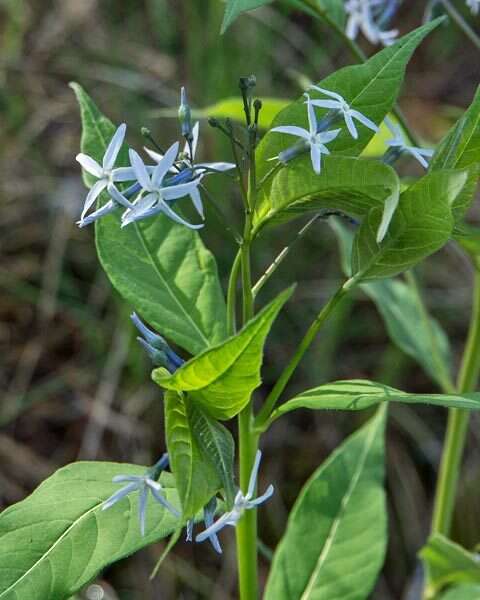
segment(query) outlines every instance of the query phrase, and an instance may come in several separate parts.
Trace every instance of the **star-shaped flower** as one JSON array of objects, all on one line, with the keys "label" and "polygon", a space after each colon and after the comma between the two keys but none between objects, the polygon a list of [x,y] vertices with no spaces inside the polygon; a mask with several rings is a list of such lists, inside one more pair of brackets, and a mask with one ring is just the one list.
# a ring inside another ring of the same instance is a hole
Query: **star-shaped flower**
[{"label": "star-shaped flower", "polygon": [[[123,182],[135,180],[135,175],[134,170],[130,167],[113,168],[123,143],[126,132],[126,124],[121,124],[116,131],[111,140],[105,152],[101,165],[91,157],[85,154],[81,153],[76,156],[76,160],[80,163],[83,169],[91,175],[97,178],[97,180],[90,189],[86,198],[79,223],[81,226],[85,226],[85,216],[98,197],[107,187],[115,182]],[[128,208],[131,204],[122,196],[120,199],[116,198],[115,201]],[[104,214],[109,214],[104,211]]]},{"label": "star-shaped flower", "polygon": [[[319,175],[321,171],[321,154],[331,154],[326,145],[339,135],[340,129],[318,132],[318,124],[312,102],[307,94],[307,107],[309,130],[303,128],[298,126],[278,126],[269,131],[291,135],[298,137],[302,140],[305,147],[310,149],[310,153],[313,170]],[[286,162],[297,153],[291,151],[291,149],[287,149],[279,154],[277,158],[282,162]]]},{"label": "star-shaped flower", "polygon": [[139,491],[139,519],[141,536],[145,536],[146,520],[146,512],[148,496],[148,491],[152,494],[153,498],[163,506],[176,517],[181,516],[176,509],[162,494],[162,485],[156,480],[162,470],[166,468],[168,464],[168,457],[165,453],[158,462],[143,475],[139,476],[127,475],[117,475],[111,480],[115,483],[128,483],[116,492],[102,504],[102,510],[108,509],[128,495],[135,491]]},{"label": "star-shaped flower", "polygon": [[[195,163],[195,156],[198,145],[200,125],[198,121],[193,127],[191,132],[192,136],[191,143],[186,141],[183,151],[180,155],[180,161],[178,169],[173,167],[169,171],[185,173],[183,177],[194,179],[200,175],[217,172],[225,172],[235,168],[235,164],[227,162]],[[193,203],[200,216],[204,219],[203,205],[198,187],[195,187],[190,194]],[[144,149],[153,160],[158,164],[163,158],[162,154],[145,147]],[[186,170],[190,171],[185,174]]]},{"label": "star-shaped flower", "polygon": [[358,121],[368,128],[375,132],[379,131],[377,125],[359,111],[351,108],[350,106],[340,94],[325,89],[315,85],[311,85],[310,88],[329,97],[331,99],[315,99],[310,101],[313,106],[335,110],[339,111],[342,115],[344,119],[349,132],[354,139],[358,139],[358,132],[355,124],[354,119]]},{"label": "star-shaped flower", "polygon": [[174,221],[192,229],[202,228],[204,224],[196,225],[189,223],[172,210],[168,202],[195,193],[201,181],[202,175],[191,181],[175,184],[168,181],[166,177],[176,160],[179,145],[177,141],[170,147],[157,165],[151,170],[151,174],[137,152],[131,148],[129,152],[131,163],[137,179],[142,188],[141,192],[132,207],[124,212],[122,219],[122,227],[138,220],[146,218],[159,213],[163,213]]},{"label": "star-shaped flower", "polygon": [[245,495],[240,489],[235,497],[233,509],[225,513],[215,522],[201,533],[195,537],[196,542],[202,542],[216,534],[227,525],[232,526],[236,526],[238,522],[246,510],[250,510],[255,508],[269,499],[272,495],[274,491],[273,485],[268,486],[267,490],[260,496],[254,499],[254,496],[261,456],[261,451],[257,451],[249,482],[248,489]]},{"label": "star-shaped flower", "polygon": [[396,10],[396,2],[391,0],[348,0],[345,5],[345,10],[348,16],[346,30],[346,34],[350,39],[355,40],[360,30],[370,42],[375,45],[380,43],[386,46],[391,45],[394,41],[398,34],[398,30],[383,30],[380,24],[382,20],[389,20],[384,17]]},{"label": "star-shaped flower", "polygon": [[384,122],[394,137],[386,142],[389,147],[396,149],[400,153],[407,153],[414,157],[424,168],[428,168],[428,163],[426,159],[431,157],[434,153],[434,149],[425,149],[407,145],[401,128],[393,123],[387,117]]}]

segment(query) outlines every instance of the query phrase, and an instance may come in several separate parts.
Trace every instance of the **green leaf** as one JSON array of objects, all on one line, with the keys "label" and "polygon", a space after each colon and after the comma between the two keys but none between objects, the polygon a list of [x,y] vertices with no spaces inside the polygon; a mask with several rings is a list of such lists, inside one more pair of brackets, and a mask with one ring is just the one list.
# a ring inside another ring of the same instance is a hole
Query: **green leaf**
[{"label": "green leaf", "polygon": [[[234,121],[245,124],[245,117],[243,101],[241,97],[228,97],[204,108],[192,108],[191,113],[193,118],[198,119],[205,119],[209,117],[222,118],[229,118]],[[289,104],[289,101],[272,97],[266,97],[262,96],[262,108],[259,114],[259,129],[268,129],[276,115]],[[178,118],[178,108],[166,108],[154,111],[153,115],[159,117]]]},{"label": "green leaf", "polygon": [[301,408],[305,408],[317,410],[331,409],[340,410],[362,410],[382,403],[393,402],[399,402],[411,404],[429,404],[451,408],[459,408],[469,410],[480,410],[480,393],[460,394],[427,394],[407,393],[383,384],[367,380],[354,380],[337,381],[319,386],[305,391],[282,405],[274,411],[272,418],[275,419],[288,412]]},{"label": "green leaf", "polygon": [[379,207],[382,211],[383,217],[379,234],[384,235],[399,200],[400,183],[396,172],[388,165],[372,160],[339,156],[327,156],[324,160],[322,177],[318,177],[313,171],[310,165],[299,164],[292,168],[284,168],[274,177],[269,195],[264,196],[255,215],[255,220],[257,231],[265,224],[283,222],[312,211],[323,209],[337,209],[359,219],[364,217],[372,207]]},{"label": "green leaf", "polygon": [[165,427],[170,466],[174,475],[179,496],[183,511],[183,518],[188,519],[197,514],[220,488],[222,484],[219,474],[202,446],[198,443],[196,421],[202,416],[198,410],[194,412],[190,401],[182,395],[171,391],[167,391],[164,398],[165,410]]},{"label": "green leaf", "polygon": [[[450,377],[450,366],[453,362],[448,338],[438,321],[429,315],[422,301],[416,288],[409,282],[405,282],[398,279],[383,279],[359,285],[360,289],[372,299],[384,321],[391,340],[404,352],[411,357],[436,381],[441,385]],[[351,274],[350,259],[353,237],[352,233],[337,219],[330,219],[330,225],[336,234],[340,246],[342,261],[342,268],[347,276]]]},{"label": "green leaf", "polygon": [[186,363],[172,375],[166,373],[165,369],[155,369],[152,375],[155,382],[161,387],[178,392],[189,392],[189,396],[214,418],[221,419],[229,419],[239,413],[248,402],[252,393],[261,383],[260,372],[263,356],[263,349],[266,337],[279,311],[295,289],[291,287],[283,292],[254,317],[239,333],[219,345],[200,354]]},{"label": "green leaf", "polygon": [[480,583],[480,564],[477,557],[460,546],[440,534],[435,534],[430,537],[426,546],[420,551],[420,555],[425,564],[427,572],[428,588],[429,596],[432,596],[447,585],[465,583]]},{"label": "green leaf", "polygon": [[472,585],[464,585],[458,586],[452,588],[442,595],[440,600],[473,600],[476,598],[480,598],[480,586]]},{"label": "green leaf", "polygon": [[300,494],[290,514],[286,531],[276,551],[266,589],[265,600],[307,600],[311,599],[334,600],[346,598],[360,600],[367,598],[373,587],[384,559],[387,532],[386,523],[385,492],[383,488],[384,470],[384,436],[385,410],[381,411],[364,427],[346,440],[314,474]]},{"label": "green leaf", "polygon": [[228,28],[236,19],[241,13],[255,9],[272,2],[274,0],[227,0],[227,4],[221,29],[221,34],[225,33]]},{"label": "green leaf", "polygon": [[[131,494],[106,511],[101,510],[102,503],[119,489],[119,484],[112,483],[112,478],[120,474],[143,475],[147,467],[127,464],[100,462],[78,462],[61,469],[41,484],[29,497],[0,513],[0,598],[4,600],[49,599],[62,600],[72,595],[90,581],[105,567],[172,533],[179,521],[149,495],[145,537],[141,537],[138,520],[138,493]],[[163,473],[161,479],[167,499],[176,506],[180,506],[170,473]]]},{"label": "green leaf", "polygon": [[[97,250],[101,263],[114,287],[150,325],[174,342],[193,354],[200,352],[209,346],[218,343],[226,337],[226,309],[214,257],[204,246],[197,232],[173,222],[163,215],[133,224],[121,229],[119,214],[114,213],[103,218],[96,223],[96,238]],[[103,116],[90,98],[78,84],[72,84],[80,105],[83,127],[81,150],[100,161],[116,127]],[[126,164],[126,149],[124,147],[119,165]]]},{"label": "green leaf", "polygon": [[[395,44],[379,52],[363,64],[345,67],[337,71],[318,83],[319,86],[341,94],[350,105],[379,125],[391,110],[397,99],[404,76],[406,66],[413,52],[428,33],[438,26],[442,19],[438,19],[415,30],[402,38]],[[288,135],[271,132],[265,135],[258,147],[257,152],[258,182],[271,169],[272,163],[268,160],[292,145],[294,138]],[[343,123],[339,122],[343,130],[329,145],[329,150],[338,155],[356,156],[360,154],[374,135],[373,131],[361,125],[357,128],[360,137],[356,140],[351,137]],[[305,98],[302,96],[278,114],[271,126],[292,125],[308,128]],[[309,162],[309,156],[304,156],[292,161],[291,166]],[[329,111],[316,108],[316,116],[320,119]],[[321,97],[319,93],[312,91],[311,98]]]},{"label": "green leaf", "polygon": [[454,203],[453,210],[455,221],[459,222],[471,204],[478,182],[480,162],[480,86],[471,105],[438,145],[430,164],[430,171],[432,172],[444,169],[457,169],[469,167],[469,184],[464,191]]},{"label": "green leaf", "polygon": [[383,215],[381,208],[372,208],[363,221],[354,241],[352,256],[352,267],[354,274],[361,275],[364,280],[390,277],[407,270],[442,247],[450,239],[454,225],[452,213],[452,206],[459,193],[463,190],[468,178],[467,171],[444,171],[428,174],[401,194],[399,205],[391,221],[387,235],[379,245],[376,240],[378,228]]},{"label": "green leaf", "polygon": [[319,8],[324,11],[327,17],[336,23],[339,27],[344,28],[346,19],[346,15],[344,3],[344,0],[316,0],[316,3]]}]

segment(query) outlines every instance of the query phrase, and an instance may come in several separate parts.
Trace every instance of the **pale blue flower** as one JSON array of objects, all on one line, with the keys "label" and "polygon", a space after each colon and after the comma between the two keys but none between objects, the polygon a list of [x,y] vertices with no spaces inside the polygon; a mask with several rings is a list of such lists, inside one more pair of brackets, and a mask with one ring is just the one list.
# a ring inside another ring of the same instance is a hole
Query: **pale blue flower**
[{"label": "pale blue flower", "polygon": [[[235,168],[235,163],[226,162],[195,163],[195,156],[198,145],[200,123],[196,122],[192,129],[192,135],[191,142],[186,141],[183,151],[179,157],[180,159],[179,166],[171,167],[170,172],[183,172],[188,169],[187,178],[190,173],[190,178],[194,179],[200,175],[217,172],[225,172]],[[190,192],[190,196],[195,207],[200,216],[204,218],[203,206],[198,186]],[[162,154],[145,147],[144,149],[155,162],[159,164],[163,158]]]},{"label": "pale blue flower", "polygon": [[309,130],[303,128],[298,126],[278,126],[269,131],[296,136],[301,140],[300,144],[282,152],[276,158],[285,163],[299,153],[305,149],[309,149],[311,158],[312,166],[315,173],[320,174],[321,170],[321,154],[327,155],[331,153],[325,145],[335,139],[341,130],[339,129],[319,132],[317,120],[313,106],[307,94],[307,112],[308,116]]},{"label": "pale blue flower", "polygon": [[386,142],[389,147],[400,153],[407,153],[414,157],[424,168],[428,168],[428,162],[425,158],[430,158],[433,154],[435,150],[415,147],[407,145],[401,128],[390,121],[390,119],[386,118],[385,123],[394,137]]},{"label": "pale blue flower", "polygon": [[[207,529],[213,525],[215,513],[216,513],[217,501],[214,496],[206,505],[203,510],[204,523]],[[208,536],[211,543],[214,549],[218,554],[222,554],[222,550],[217,534],[214,532]],[[193,538],[194,519],[190,519],[187,523],[186,530],[187,530],[186,541],[191,542]]]},{"label": "pale blue flower", "polygon": [[143,337],[137,337],[137,339],[150,357],[156,366],[163,366],[173,373],[186,362],[176,354],[170,347],[164,338],[150,329],[139,319],[138,315],[135,312],[131,314],[131,320]]},{"label": "pale blue flower", "polygon": [[480,0],[466,0],[466,4],[470,9],[472,14],[477,15],[479,15],[478,14],[480,10]]},{"label": "pale blue flower", "polygon": [[176,185],[168,185],[168,181],[164,181],[166,177],[176,160],[179,146],[178,141],[170,147],[160,161],[154,168],[149,170],[137,152],[131,148],[129,152],[131,163],[137,179],[142,188],[141,192],[131,208],[126,210],[122,217],[122,227],[138,220],[162,213],[174,221],[192,229],[202,228],[204,224],[196,225],[187,222],[169,207],[169,202],[194,193],[201,181],[201,175],[194,180]]},{"label": "pale blue flower", "polygon": [[[85,215],[93,205],[99,196],[107,187],[115,182],[123,182],[136,180],[134,170],[130,167],[113,168],[123,143],[126,132],[126,124],[121,124],[116,131],[111,140],[105,152],[101,165],[91,157],[85,154],[81,153],[76,156],[76,160],[80,163],[83,169],[91,175],[97,178],[97,180],[90,189],[86,198],[79,223],[83,227],[86,223]],[[126,199],[122,199],[121,204],[125,205]],[[102,214],[108,214],[107,211]]]},{"label": "pale blue flower", "polygon": [[111,480],[115,483],[128,483],[116,492],[102,504],[102,510],[106,510],[133,492],[139,491],[139,522],[141,535],[145,536],[146,520],[146,512],[148,496],[148,491],[152,494],[153,498],[176,517],[181,516],[176,509],[161,493],[163,489],[162,485],[156,480],[160,474],[168,465],[168,457],[165,453],[160,460],[143,475],[139,476],[127,475],[117,475]]},{"label": "pale blue flower", "polygon": [[351,108],[350,106],[340,94],[325,89],[315,85],[311,85],[310,88],[329,97],[331,99],[314,99],[310,101],[313,106],[330,109],[337,111],[342,114],[349,132],[354,139],[358,139],[358,132],[354,123],[354,119],[358,121],[368,128],[378,133],[378,128],[376,124],[360,112],[357,110]]},{"label": "pale blue flower", "polygon": [[373,44],[382,44],[386,46],[391,45],[395,40],[398,34],[398,30],[390,30],[386,31],[382,29],[383,13],[391,13],[396,6],[396,2],[389,0],[348,0],[345,5],[345,10],[348,16],[346,28],[346,34],[350,39],[355,40],[360,31]]},{"label": "pale blue flower", "polygon": [[235,527],[243,515],[245,511],[253,509],[265,502],[271,497],[274,491],[273,485],[268,486],[267,490],[261,496],[254,498],[255,491],[260,463],[262,455],[260,449],[256,454],[255,460],[250,477],[247,493],[245,495],[240,489],[235,497],[233,509],[225,513],[195,538],[196,542],[202,542],[214,535],[215,535],[227,525]]}]

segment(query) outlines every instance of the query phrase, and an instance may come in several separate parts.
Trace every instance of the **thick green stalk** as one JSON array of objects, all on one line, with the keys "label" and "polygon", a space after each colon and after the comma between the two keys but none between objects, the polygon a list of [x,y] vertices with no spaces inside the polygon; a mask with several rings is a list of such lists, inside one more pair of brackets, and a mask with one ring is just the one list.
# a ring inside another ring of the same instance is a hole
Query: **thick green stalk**
[{"label": "thick green stalk", "polygon": [[[258,600],[258,563],[257,540],[257,510],[246,510],[236,527],[236,532],[238,575],[240,600]],[[250,148],[249,188],[245,204],[245,223],[243,239],[241,247],[241,262],[243,305],[243,325],[253,317],[254,309],[251,274],[250,250],[252,235],[252,214],[256,201],[255,149],[253,138]],[[258,437],[253,430],[253,404],[252,399],[238,417],[239,450],[239,482],[241,490],[246,492],[258,445]]]},{"label": "thick green stalk", "polygon": [[[443,454],[441,462],[435,500],[432,524],[432,532],[448,536],[450,531],[458,484],[460,467],[465,444],[469,421],[469,411],[450,408]],[[476,390],[480,373],[480,272],[476,268],[475,273],[473,305],[469,331],[458,381],[458,393],[466,393]]]},{"label": "thick green stalk", "polygon": [[270,416],[280,396],[284,390],[297,367],[321,328],[332,312],[345,295],[356,285],[358,279],[352,278],[344,283],[336,292],[322,309],[310,326],[291,359],[264,403],[255,421],[255,429],[262,432],[268,424]]}]

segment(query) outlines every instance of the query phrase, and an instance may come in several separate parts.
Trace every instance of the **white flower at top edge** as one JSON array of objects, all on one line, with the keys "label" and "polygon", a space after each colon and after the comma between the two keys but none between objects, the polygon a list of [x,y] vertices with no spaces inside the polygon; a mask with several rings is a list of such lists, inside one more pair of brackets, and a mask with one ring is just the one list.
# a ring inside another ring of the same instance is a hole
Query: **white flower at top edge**
[{"label": "white flower at top edge", "polygon": [[[307,108],[309,128],[308,130],[298,126],[279,126],[271,129],[270,131],[295,136],[303,140],[310,151],[312,166],[315,173],[320,174],[321,170],[321,154],[327,155],[331,153],[325,145],[335,139],[341,130],[339,129],[328,131],[318,132],[318,125],[315,111],[309,96],[306,93],[307,101],[306,100]],[[282,162],[286,162],[286,154],[288,154],[288,150],[280,153],[277,158]]]},{"label": "white flower at top edge", "polygon": [[348,16],[346,28],[346,35],[352,40],[356,39],[360,30],[369,42],[376,45],[380,43],[386,46],[391,45],[395,40],[398,34],[398,30],[383,30],[376,21],[374,12],[380,10],[386,4],[385,0],[348,0],[345,5],[345,10]]}]

